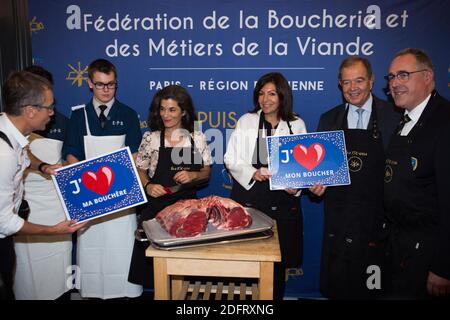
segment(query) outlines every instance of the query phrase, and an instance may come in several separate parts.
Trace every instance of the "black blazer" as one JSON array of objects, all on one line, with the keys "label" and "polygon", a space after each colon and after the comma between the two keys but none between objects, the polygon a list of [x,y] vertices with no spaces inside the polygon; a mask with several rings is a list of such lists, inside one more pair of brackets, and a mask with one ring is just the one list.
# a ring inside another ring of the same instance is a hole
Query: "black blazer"
[{"label": "black blazer", "polygon": [[[430,271],[440,276],[450,280],[450,161],[450,102],[442,97],[435,91],[434,91],[419,120],[407,136],[411,147],[411,156],[418,158],[418,167],[414,172],[415,184],[421,187],[433,203],[433,219],[436,229],[432,233],[435,251],[431,262]],[[414,208],[414,203],[404,203],[405,207]],[[398,197],[403,198],[400,193]],[[410,202],[415,202],[413,198]]]},{"label": "black blazer", "polygon": [[[373,99],[372,108],[376,110],[378,127],[380,131],[384,148],[386,149],[391,136],[398,124],[402,113],[400,109],[395,107],[390,103],[380,99],[373,95],[372,94]],[[346,103],[344,103],[335,107],[321,115],[317,130],[318,132],[327,131],[340,130],[343,123],[346,112]],[[369,123],[368,130],[372,129],[372,120]],[[372,119],[373,112],[370,117]]]}]

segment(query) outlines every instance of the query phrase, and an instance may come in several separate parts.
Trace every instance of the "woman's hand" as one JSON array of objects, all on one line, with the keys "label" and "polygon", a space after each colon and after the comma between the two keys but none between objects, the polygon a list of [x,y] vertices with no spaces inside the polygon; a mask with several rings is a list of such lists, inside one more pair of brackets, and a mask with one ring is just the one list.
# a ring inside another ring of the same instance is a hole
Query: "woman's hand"
[{"label": "woman's hand", "polygon": [[164,195],[167,194],[167,193],[162,185],[158,184],[147,184],[145,192],[146,190],[147,195],[152,196],[150,197],[156,198]]},{"label": "woman's hand", "polygon": [[253,180],[261,182],[264,181],[268,180],[272,175],[270,171],[267,168],[263,167],[259,169],[253,174]]},{"label": "woman's hand", "polygon": [[193,181],[197,178],[197,172],[191,171],[179,171],[174,175],[173,180],[178,184],[185,184],[189,183]]},{"label": "woman's hand", "polygon": [[292,195],[294,195],[301,189],[295,188],[288,188],[284,190],[286,191],[286,192]]},{"label": "woman's hand", "polygon": [[317,183],[310,187],[309,190],[310,192],[319,197],[321,197],[325,192],[326,188],[327,187]]}]

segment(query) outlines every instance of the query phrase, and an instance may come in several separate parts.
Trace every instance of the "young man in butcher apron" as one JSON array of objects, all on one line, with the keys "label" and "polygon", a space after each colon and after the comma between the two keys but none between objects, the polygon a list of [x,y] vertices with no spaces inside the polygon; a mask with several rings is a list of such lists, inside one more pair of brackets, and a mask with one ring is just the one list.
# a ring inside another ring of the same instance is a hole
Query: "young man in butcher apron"
[{"label": "young man in butcher apron", "polygon": [[[69,163],[73,163],[98,156],[128,146],[135,157],[142,136],[138,116],[134,110],[118,101],[115,97],[116,90],[118,86],[116,68],[110,61],[99,59],[92,62],[88,68],[89,77],[88,81],[89,87],[93,93],[93,98],[85,105],[73,107],[63,147],[63,156]],[[137,226],[135,209],[127,209],[90,222],[89,226],[78,232],[77,247],[77,263],[80,275],[80,292],[82,297],[88,297],[104,299],[126,297],[136,297],[141,295],[143,287],[128,282],[128,271],[134,240],[134,232]]]},{"label": "young man in butcher apron", "polygon": [[[147,195],[148,203],[143,206],[140,215],[140,222],[155,218],[156,214],[167,206],[172,204],[182,199],[192,199],[197,198],[195,187],[181,190],[170,195],[166,188],[208,179],[210,174],[210,167],[212,163],[211,156],[205,136],[202,132],[193,130],[196,117],[192,100],[189,94],[182,86],[172,85],[162,89],[155,94],[150,107],[148,121],[151,131],[144,134],[137,156],[136,164]],[[147,288],[153,288],[153,266],[152,259],[144,257],[148,243],[141,243],[137,241],[134,247],[129,277],[131,282],[143,285]]]}]

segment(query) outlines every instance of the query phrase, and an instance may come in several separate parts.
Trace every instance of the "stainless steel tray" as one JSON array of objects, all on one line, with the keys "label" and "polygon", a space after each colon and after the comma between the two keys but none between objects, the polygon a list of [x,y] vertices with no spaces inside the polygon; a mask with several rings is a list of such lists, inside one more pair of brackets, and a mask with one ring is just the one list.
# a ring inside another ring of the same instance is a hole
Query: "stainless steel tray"
[{"label": "stainless steel tray", "polygon": [[263,231],[259,232],[226,237],[208,240],[209,239],[205,240],[191,243],[163,246],[158,245],[157,243],[151,242],[151,246],[157,249],[169,251],[178,249],[198,247],[202,246],[224,244],[235,243],[245,241],[259,240],[269,238],[273,235],[273,231],[270,229]]},{"label": "stainless steel tray", "polygon": [[143,227],[149,241],[159,247],[177,246],[197,243],[198,242],[202,242],[206,240],[219,240],[222,238],[233,236],[256,233],[271,229],[273,227],[274,223],[272,219],[262,212],[253,208],[245,208],[252,215],[252,224],[247,228],[239,230],[219,230],[210,223],[209,223],[206,231],[199,235],[192,237],[187,237],[177,238],[172,236],[165,230],[161,226],[155,219],[148,220],[143,222]]}]

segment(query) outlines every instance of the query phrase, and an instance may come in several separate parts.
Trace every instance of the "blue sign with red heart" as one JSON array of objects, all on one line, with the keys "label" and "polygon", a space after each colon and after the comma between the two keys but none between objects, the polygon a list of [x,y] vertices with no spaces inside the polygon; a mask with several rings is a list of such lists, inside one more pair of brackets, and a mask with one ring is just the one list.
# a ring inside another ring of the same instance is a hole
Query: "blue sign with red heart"
[{"label": "blue sign with red heart", "polygon": [[302,188],[309,187],[317,183],[327,186],[344,185],[350,184],[350,178],[348,166],[344,134],[342,130],[335,131],[284,136],[272,136],[267,138],[268,160],[268,168],[272,175],[270,182],[270,190],[279,190],[289,188]]},{"label": "blue sign with red heart", "polygon": [[137,173],[130,150],[126,147],[107,154],[58,169],[56,175],[52,177],[57,189],[68,219],[76,220],[79,222],[93,219],[120,211],[147,202],[146,197]]}]

